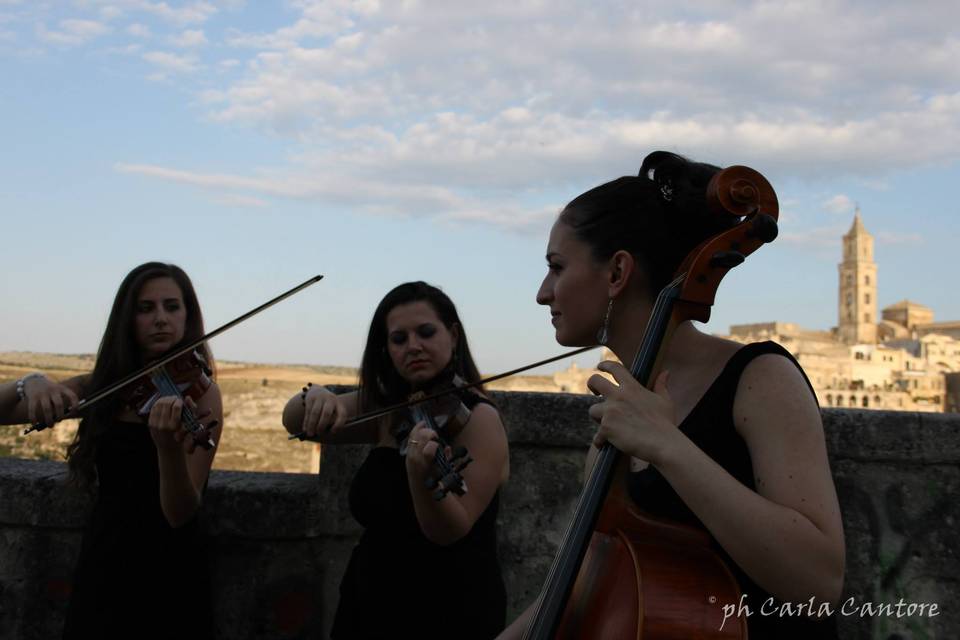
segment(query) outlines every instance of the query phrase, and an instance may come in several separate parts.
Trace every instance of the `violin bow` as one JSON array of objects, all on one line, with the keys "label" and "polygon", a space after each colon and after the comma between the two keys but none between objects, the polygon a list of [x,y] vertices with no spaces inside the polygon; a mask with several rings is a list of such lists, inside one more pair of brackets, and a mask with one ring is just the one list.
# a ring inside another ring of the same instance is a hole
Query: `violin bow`
[{"label": "violin bow", "polygon": [[[470,383],[457,386],[419,398],[402,402],[357,416],[346,421],[341,428],[372,420],[416,404],[428,402],[437,398],[467,389],[477,387],[553,362],[578,355],[600,347],[602,345],[590,345],[576,350],[523,366]],[[288,440],[296,439],[302,441],[310,439],[304,431],[288,435]]]},{"label": "violin bow", "polygon": [[[105,387],[87,398],[82,399],[61,417],[61,419],[76,417],[80,412],[135,381],[145,374],[163,366],[204,343],[285,299],[320,281],[325,276],[317,275],[297,286],[287,291],[246,313],[228,322],[214,330],[180,347],[157,360],[148,364],[119,380]],[[40,431],[53,425],[38,423],[24,430],[23,434],[26,435],[33,431]]]}]

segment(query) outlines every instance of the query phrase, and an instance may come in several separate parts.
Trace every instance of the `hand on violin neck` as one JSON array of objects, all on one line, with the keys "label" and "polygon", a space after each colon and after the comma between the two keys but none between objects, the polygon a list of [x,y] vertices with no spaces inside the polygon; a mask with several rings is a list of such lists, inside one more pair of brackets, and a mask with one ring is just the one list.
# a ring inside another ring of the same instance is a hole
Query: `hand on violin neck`
[{"label": "hand on violin neck", "polygon": [[665,370],[658,376],[652,392],[640,384],[622,364],[605,360],[598,366],[599,370],[609,373],[614,377],[615,383],[598,374],[592,375],[587,384],[591,391],[603,399],[590,407],[589,415],[599,425],[593,444],[598,447],[608,442],[624,453],[649,462],[655,466],[663,460],[678,438],[683,437],[676,424],[675,408],[667,387],[669,376]]},{"label": "hand on violin neck", "polygon": [[[176,396],[165,396],[158,399],[152,407],[148,419],[148,425],[153,440],[158,451],[167,452],[184,451],[192,454],[197,445],[196,441],[187,430],[183,423],[183,414],[185,409],[194,412],[198,411],[196,405],[192,399],[188,397],[184,400]],[[197,416],[198,420],[210,415],[211,411],[207,410]]]},{"label": "hand on violin neck", "polygon": [[[425,422],[418,422],[412,429],[407,440],[406,462],[408,473],[424,478],[431,473],[435,466],[435,457],[440,445],[438,434],[426,426]],[[449,456],[450,448],[445,446],[445,454]]]}]

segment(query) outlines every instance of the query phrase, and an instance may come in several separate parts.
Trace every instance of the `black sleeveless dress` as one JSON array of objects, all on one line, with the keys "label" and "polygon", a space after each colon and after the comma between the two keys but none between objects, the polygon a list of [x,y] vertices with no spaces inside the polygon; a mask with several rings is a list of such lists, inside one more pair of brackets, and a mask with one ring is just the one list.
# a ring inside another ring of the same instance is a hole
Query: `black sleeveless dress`
[{"label": "black sleeveless dress", "polygon": [[109,425],[97,443],[96,462],[99,489],[91,520],[85,531],[64,633],[64,638],[212,638],[212,621],[207,547],[197,518],[179,528],[170,527],[162,512],[159,496],[159,474],[156,449],[146,424],[117,421]]},{"label": "black sleeveless dress", "polygon": [[[756,490],[750,455],[745,442],[735,429],[733,417],[733,405],[740,377],[746,366],[755,358],[764,354],[777,354],[787,358],[800,368],[793,356],[778,344],[769,341],[745,345],[733,355],[721,373],[687,417],[678,427],[695,444],[741,483],[752,490]],[[836,619],[831,617],[818,623],[799,616],[779,615],[781,603],[775,599],[751,580],[719,545],[715,544],[716,550],[735,576],[752,614],[747,617],[749,640],[837,639]],[[705,529],[704,525],[689,509],[663,476],[652,466],[628,475],[628,490],[633,500],[648,513]]]},{"label": "black sleeveless dress", "polygon": [[506,594],[498,560],[496,541],[496,520],[499,502],[499,491],[467,535],[452,545],[442,546],[431,542],[421,533],[409,488],[405,460],[395,448],[376,447],[371,450],[352,481],[349,498],[352,515],[365,529],[352,554],[340,587],[340,599],[331,634],[337,640],[353,639],[396,638],[484,640],[495,637],[505,626]]}]

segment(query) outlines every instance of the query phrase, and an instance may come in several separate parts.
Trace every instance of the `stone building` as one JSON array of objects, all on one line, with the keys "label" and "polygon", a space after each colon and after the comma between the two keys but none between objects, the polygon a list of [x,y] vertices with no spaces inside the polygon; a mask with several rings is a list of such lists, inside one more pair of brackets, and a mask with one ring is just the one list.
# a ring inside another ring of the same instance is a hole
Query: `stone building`
[{"label": "stone building", "polygon": [[776,340],[793,353],[804,368],[823,406],[928,411],[957,410],[956,390],[948,389],[948,376],[960,370],[960,322],[935,323],[933,309],[909,300],[902,300],[881,310],[881,321],[876,321],[877,281],[877,265],[873,260],[873,237],[865,228],[858,208],[850,230],[843,238],[843,259],[838,266],[839,274],[838,326],[830,331],[809,331],[788,323],[764,323],[732,326],[729,338],[743,342],[765,339]]}]

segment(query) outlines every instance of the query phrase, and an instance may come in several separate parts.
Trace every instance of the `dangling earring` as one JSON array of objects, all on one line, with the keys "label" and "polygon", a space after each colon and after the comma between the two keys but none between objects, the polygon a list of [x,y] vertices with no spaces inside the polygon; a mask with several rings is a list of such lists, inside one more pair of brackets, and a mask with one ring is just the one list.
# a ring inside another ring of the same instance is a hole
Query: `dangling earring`
[{"label": "dangling earring", "polygon": [[603,323],[597,334],[597,341],[599,345],[606,346],[609,338],[609,325],[613,302],[613,298],[610,298]]}]

